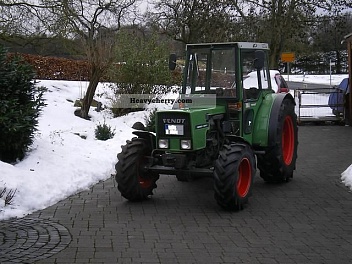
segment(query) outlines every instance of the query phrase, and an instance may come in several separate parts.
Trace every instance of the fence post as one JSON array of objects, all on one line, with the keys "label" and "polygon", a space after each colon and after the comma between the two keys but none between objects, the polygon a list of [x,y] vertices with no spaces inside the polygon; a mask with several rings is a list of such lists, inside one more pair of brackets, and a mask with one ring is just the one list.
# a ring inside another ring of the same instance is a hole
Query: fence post
[{"label": "fence post", "polygon": [[351,126],[352,124],[352,33],[348,35],[347,40],[348,59],[349,78],[349,94],[347,100],[346,108],[346,112],[348,113],[346,117],[346,123]]}]

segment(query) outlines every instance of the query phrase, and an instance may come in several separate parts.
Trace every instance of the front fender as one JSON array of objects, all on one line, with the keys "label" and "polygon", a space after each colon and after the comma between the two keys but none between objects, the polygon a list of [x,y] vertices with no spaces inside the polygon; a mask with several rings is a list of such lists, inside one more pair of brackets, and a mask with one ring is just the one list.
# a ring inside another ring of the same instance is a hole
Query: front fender
[{"label": "front fender", "polygon": [[156,137],[154,133],[148,131],[144,131],[138,130],[139,131],[133,131],[132,134],[136,135],[138,138],[142,138],[148,141],[150,145],[152,150],[156,148]]}]

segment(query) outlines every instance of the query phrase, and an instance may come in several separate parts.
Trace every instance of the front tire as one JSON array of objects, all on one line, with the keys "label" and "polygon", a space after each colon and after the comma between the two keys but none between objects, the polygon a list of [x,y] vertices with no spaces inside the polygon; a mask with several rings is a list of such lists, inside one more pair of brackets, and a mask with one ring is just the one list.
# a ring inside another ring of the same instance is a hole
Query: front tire
[{"label": "front tire", "polygon": [[215,198],[218,204],[225,209],[230,210],[239,210],[243,209],[243,205],[248,202],[248,198],[251,194],[253,181],[256,172],[255,159],[252,149],[247,144],[232,144],[230,145],[225,145],[223,149],[220,151],[219,156],[215,163],[214,170],[214,184]]},{"label": "front tire", "polygon": [[284,99],[281,104],[280,110],[275,130],[273,146],[264,154],[258,156],[258,167],[260,171],[260,176],[267,182],[280,182],[289,181],[293,176],[293,172],[295,168],[297,156],[298,137],[297,118],[294,109],[294,103],[289,99]]},{"label": "front tire", "polygon": [[118,184],[118,189],[123,197],[131,201],[139,201],[147,199],[149,195],[153,195],[153,189],[157,188],[156,182],[160,176],[151,173],[146,170],[145,166],[147,163],[147,156],[150,156],[151,152],[151,148],[145,139],[141,138],[133,138],[132,141],[127,141],[127,144],[122,147],[122,152],[117,155],[118,161],[115,166],[116,171],[116,175],[115,179]]}]

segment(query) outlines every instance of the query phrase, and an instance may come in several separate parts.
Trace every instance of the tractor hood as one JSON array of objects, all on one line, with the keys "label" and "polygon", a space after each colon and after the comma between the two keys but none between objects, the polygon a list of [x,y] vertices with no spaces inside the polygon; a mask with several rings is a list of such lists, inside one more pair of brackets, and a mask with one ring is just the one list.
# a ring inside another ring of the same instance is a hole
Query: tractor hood
[{"label": "tractor hood", "polygon": [[[210,126],[209,121],[211,116],[217,115],[221,115],[225,113],[225,106],[214,106],[214,107],[187,109],[178,109],[158,111],[156,113],[156,126],[157,148],[175,152],[203,149],[206,145],[206,134]],[[184,144],[189,144],[189,148],[185,148]]]}]

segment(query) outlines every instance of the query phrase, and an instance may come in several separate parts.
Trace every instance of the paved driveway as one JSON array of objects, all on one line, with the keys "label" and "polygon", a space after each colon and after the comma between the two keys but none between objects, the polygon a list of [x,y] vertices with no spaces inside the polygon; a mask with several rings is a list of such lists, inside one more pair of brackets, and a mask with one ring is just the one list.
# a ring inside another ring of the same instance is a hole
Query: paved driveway
[{"label": "paved driveway", "polygon": [[[299,147],[297,165],[293,180],[287,184],[274,185],[264,183],[259,176],[255,179],[253,195],[243,211],[232,213],[221,210],[213,199],[212,180],[208,178],[188,183],[179,182],[173,177],[161,177],[154,195],[150,201],[139,203],[129,203],[121,197],[112,178],[51,207],[28,216],[13,224],[12,229],[12,245],[7,247],[16,252],[10,260],[11,252],[0,254],[0,263],[33,263],[111,263],[285,263],[352,263],[352,194],[340,181],[341,174],[352,162],[352,128],[341,126],[300,126],[299,131]],[[0,249],[5,247],[10,232],[6,230]]]}]

